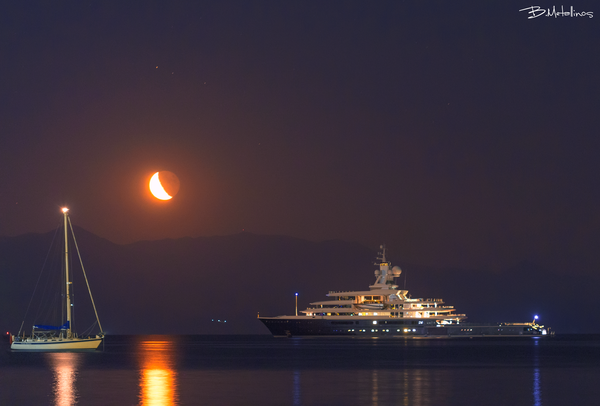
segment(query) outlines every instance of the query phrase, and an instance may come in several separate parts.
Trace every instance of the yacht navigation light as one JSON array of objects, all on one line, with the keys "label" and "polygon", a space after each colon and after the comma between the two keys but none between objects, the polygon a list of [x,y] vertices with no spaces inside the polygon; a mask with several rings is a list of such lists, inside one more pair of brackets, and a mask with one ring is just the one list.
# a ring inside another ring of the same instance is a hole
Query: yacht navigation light
[{"label": "yacht navigation light", "polygon": [[69,209],[65,207],[64,207],[61,209],[63,213],[65,213],[69,211]]}]

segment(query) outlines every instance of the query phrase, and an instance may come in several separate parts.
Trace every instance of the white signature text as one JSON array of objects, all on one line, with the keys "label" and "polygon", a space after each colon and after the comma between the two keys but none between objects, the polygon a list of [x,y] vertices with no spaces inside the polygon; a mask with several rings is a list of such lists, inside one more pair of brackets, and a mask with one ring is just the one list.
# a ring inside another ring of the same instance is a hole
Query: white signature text
[{"label": "white signature text", "polygon": [[560,11],[557,11],[556,6],[546,9],[539,6],[532,6],[521,9],[519,11],[528,11],[528,19],[532,19],[537,18],[542,16],[559,18],[557,17],[584,17],[593,18],[593,11],[584,11],[580,12],[575,10],[573,6],[570,7],[570,10],[566,11],[562,5],[560,7]]}]

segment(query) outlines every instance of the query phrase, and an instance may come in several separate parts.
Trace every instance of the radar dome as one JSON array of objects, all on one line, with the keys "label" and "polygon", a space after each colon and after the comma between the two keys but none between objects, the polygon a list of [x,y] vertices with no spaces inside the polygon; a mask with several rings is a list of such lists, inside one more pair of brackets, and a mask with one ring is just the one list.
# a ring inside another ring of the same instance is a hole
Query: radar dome
[{"label": "radar dome", "polygon": [[401,275],[402,271],[400,267],[398,266],[394,266],[392,269],[392,273],[394,277],[399,277]]}]

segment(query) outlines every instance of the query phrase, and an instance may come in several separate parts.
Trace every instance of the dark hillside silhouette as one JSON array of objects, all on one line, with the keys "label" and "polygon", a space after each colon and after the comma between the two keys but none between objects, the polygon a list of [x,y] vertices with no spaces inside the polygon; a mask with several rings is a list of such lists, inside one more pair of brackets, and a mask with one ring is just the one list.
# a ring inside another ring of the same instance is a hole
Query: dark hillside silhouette
[{"label": "dark hillside silhouette", "polygon": [[[295,292],[299,292],[298,305],[301,311],[311,302],[323,300],[328,290],[345,290],[366,289],[374,282],[375,252],[359,244],[337,240],[317,243],[291,237],[245,233],[223,236],[143,241],[127,245],[114,244],[76,227],[77,239],[104,329],[110,334],[170,333],[175,334],[269,334],[256,317],[259,311],[261,315],[294,314]],[[390,247],[392,262],[402,268],[404,273],[397,281],[401,288],[406,277],[407,288],[414,297],[439,297],[457,308],[459,313],[466,313],[471,321],[529,321],[535,313],[541,315],[541,322],[551,326],[559,333],[597,333],[599,329],[586,315],[590,313],[569,310],[574,303],[579,308],[594,308],[592,292],[599,282],[583,275],[552,275],[530,262],[522,262],[500,273],[461,269],[436,269],[404,263],[393,255],[394,247]],[[43,234],[32,234],[0,239],[0,327],[7,331],[16,332],[20,325],[54,232]],[[76,297],[78,321],[82,323],[90,316],[85,295],[80,289]],[[82,289],[84,282],[76,280],[76,285]],[[24,327],[30,328],[31,320]]]}]

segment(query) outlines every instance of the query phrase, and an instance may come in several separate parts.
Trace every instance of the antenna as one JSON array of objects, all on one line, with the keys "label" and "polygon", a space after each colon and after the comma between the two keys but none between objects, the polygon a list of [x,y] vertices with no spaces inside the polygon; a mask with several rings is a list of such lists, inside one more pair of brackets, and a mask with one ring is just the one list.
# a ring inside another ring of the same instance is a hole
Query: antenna
[{"label": "antenna", "polygon": [[[379,247],[381,251],[379,252],[378,250],[377,255],[377,260],[379,260],[381,264],[381,262],[387,262],[385,254],[386,253],[386,249],[385,244],[383,244]],[[380,264],[376,262],[374,265],[378,265]]]}]

